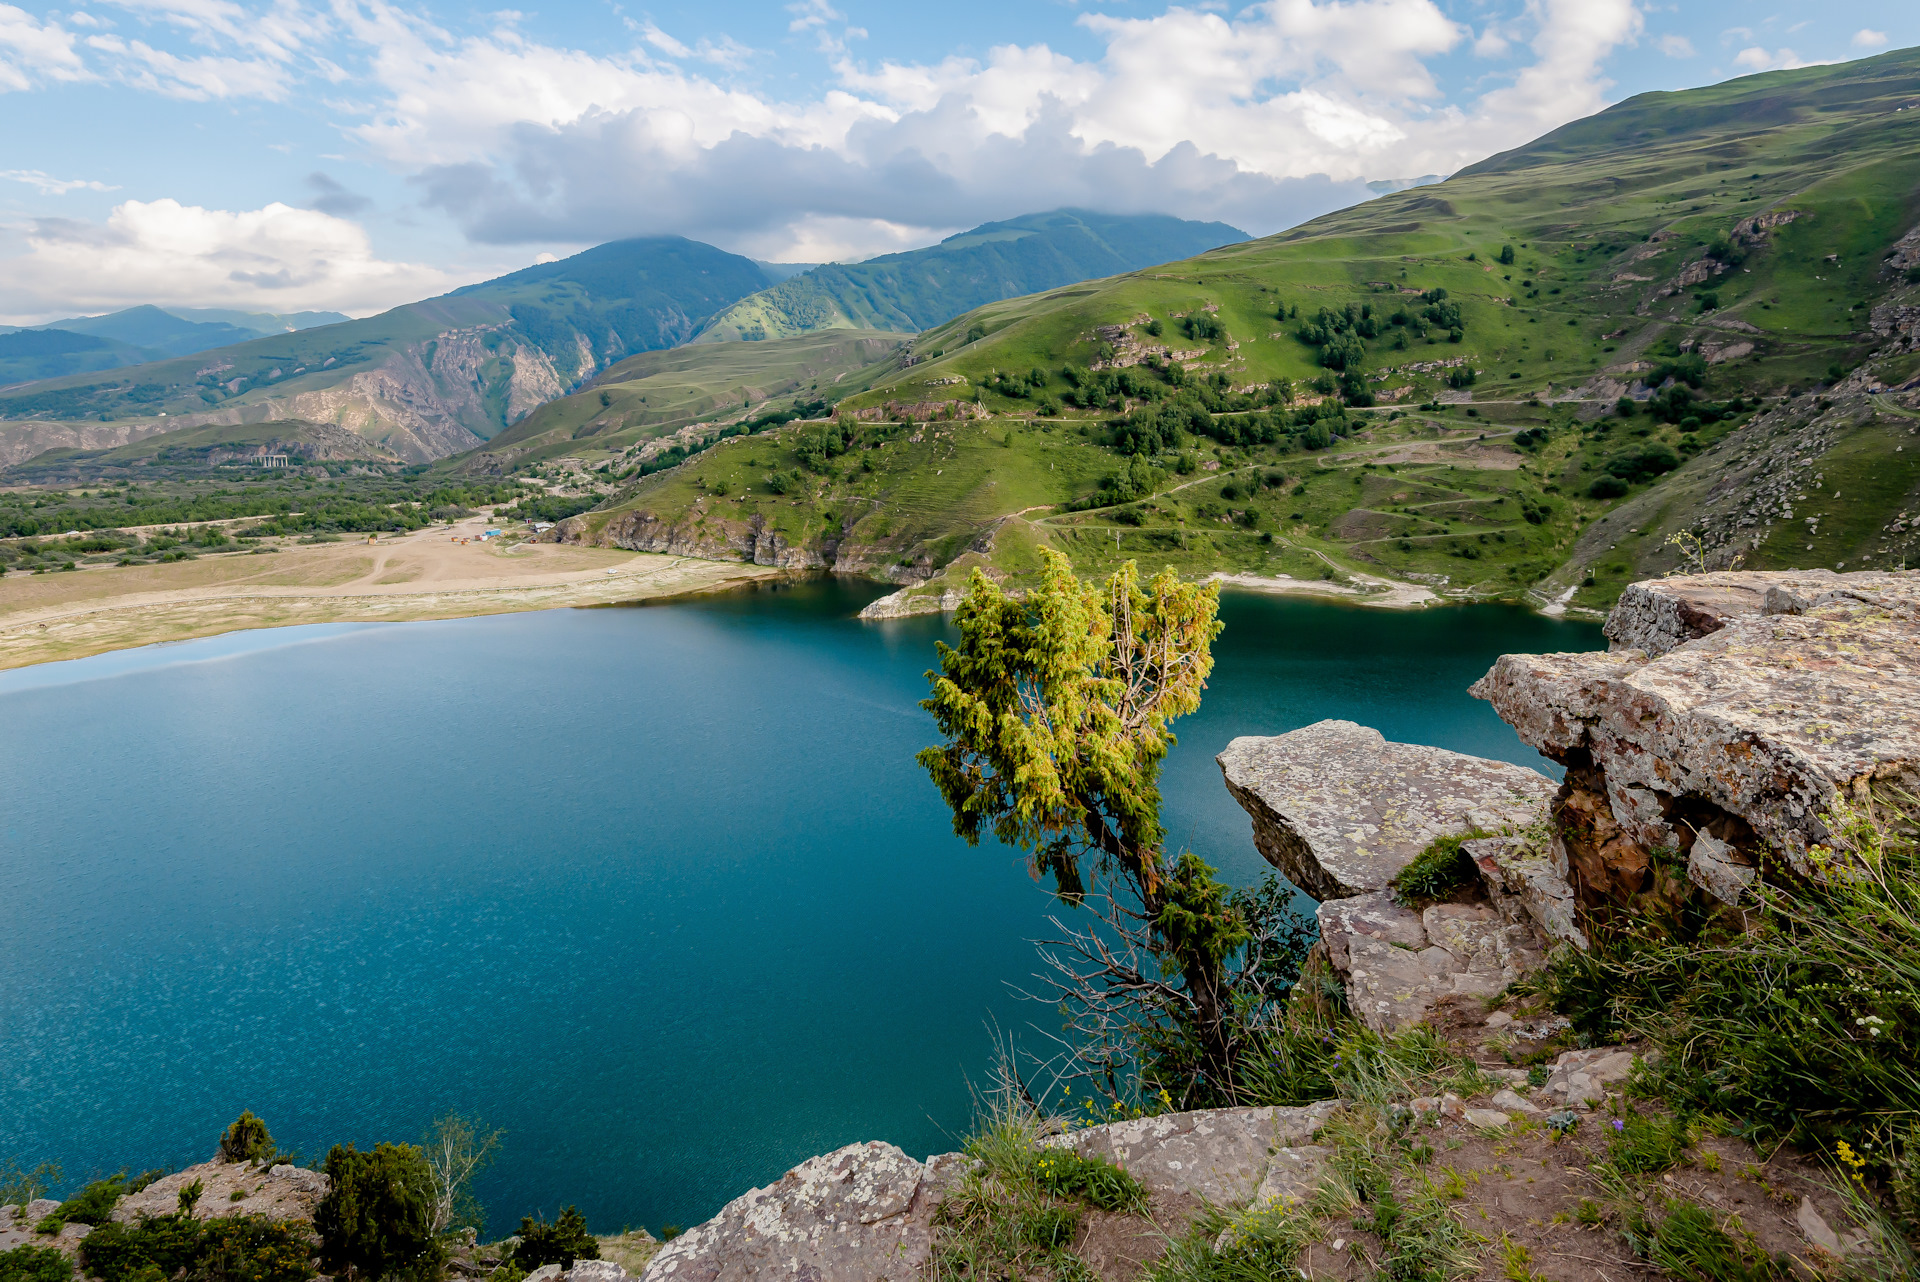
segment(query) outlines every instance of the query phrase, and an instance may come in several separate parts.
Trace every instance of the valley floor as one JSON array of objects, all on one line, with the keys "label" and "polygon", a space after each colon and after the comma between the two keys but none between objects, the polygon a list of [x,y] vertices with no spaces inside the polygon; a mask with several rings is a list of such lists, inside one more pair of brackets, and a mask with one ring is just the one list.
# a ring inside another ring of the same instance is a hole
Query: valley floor
[{"label": "valley floor", "polygon": [[441,524],[406,535],[317,544],[268,539],[259,550],[213,555],[168,564],[91,568],[69,573],[0,575],[0,670],[246,629],[329,622],[420,620],[624,602],[711,591],[781,573],[763,567],[568,545],[481,543],[476,538],[491,522],[479,515],[450,528]]}]

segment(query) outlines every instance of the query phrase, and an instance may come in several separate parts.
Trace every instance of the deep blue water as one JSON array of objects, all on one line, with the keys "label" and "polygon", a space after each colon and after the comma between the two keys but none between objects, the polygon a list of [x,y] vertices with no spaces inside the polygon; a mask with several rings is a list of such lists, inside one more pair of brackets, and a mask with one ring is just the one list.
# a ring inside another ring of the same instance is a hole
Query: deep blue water
[{"label": "deep blue water", "polygon": [[[436,1113],[458,1108],[507,1129],[504,1157],[479,1183],[496,1234],[527,1213],[577,1202],[597,1231],[695,1221],[799,1159],[855,1140],[886,1137],[918,1155],[948,1148],[969,1120],[969,1085],[990,1055],[990,1024],[1016,1030],[1035,1014],[1004,987],[1026,976],[1050,903],[1007,850],[964,847],[911,756],[932,733],[917,705],[942,622],[857,623],[866,586],[826,582],[644,608],[561,611],[446,622],[321,626],[234,635],[0,674],[0,1160],[59,1161],[69,1177],[202,1161],[243,1106],[265,1117],[280,1142],[317,1158],[332,1141],[414,1138]],[[1183,723],[1165,774],[1169,831],[1241,883],[1265,870],[1211,758],[1230,739],[1341,715],[1402,738],[1544,767],[1466,688],[1500,652],[1597,648],[1598,630],[1496,606],[1401,615],[1235,594],[1203,710]]]}]

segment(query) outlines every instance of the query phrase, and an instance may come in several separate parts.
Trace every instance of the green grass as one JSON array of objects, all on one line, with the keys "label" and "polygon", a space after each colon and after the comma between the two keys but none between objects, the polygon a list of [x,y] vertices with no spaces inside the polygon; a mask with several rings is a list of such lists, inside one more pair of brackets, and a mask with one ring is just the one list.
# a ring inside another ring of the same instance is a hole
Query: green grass
[{"label": "green grass", "polygon": [[547,403],[497,436],[480,451],[443,462],[443,471],[523,469],[562,456],[579,457],[590,466],[619,460],[641,444],[698,422],[737,418],[797,403],[832,399],[866,385],[858,376],[907,341],[911,335],[841,329],[767,342],[692,345],[630,357],[609,368],[578,393]]}]

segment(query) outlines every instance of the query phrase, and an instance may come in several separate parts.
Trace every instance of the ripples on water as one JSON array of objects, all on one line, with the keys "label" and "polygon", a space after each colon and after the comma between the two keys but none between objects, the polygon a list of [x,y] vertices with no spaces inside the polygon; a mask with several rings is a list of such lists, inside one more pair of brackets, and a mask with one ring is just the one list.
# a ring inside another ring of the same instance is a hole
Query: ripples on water
[{"label": "ripples on water", "polygon": [[[1003,987],[1027,974],[1049,904],[1009,851],[963,847],[911,756],[932,734],[917,706],[943,623],[925,619],[864,626],[850,616],[876,592],[865,585],[824,582],[663,606],[245,633],[0,675],[0,1159],[58,1160],[70,1178],[205,1160],[243,1106],[266,1117],[280,1142],[317,1159],[332,1141],[412,1138],[439,1111],[475,1111],[508,1131],[504,1156],[478,1187],[498,1235],[527,1213],[577,1202],[597,1231],[695,1221],[799,1159],[858,1139],[889,1138],[918,1156],[950,1147],[969,1117],[967,1077],[985,1062],[989,1021],[1016,1028],[1033,1015]],[[1502,651],[1598,648],[1598,630],[1495,606],[1400,615],[1236,594],[1203,710],[1184,722],[1165,775],[1169,832],[1242,882],[1265,869],[1211,759],[1227,740],[1340,715],[1402,738],[1545,767],[1465,688]]]}]

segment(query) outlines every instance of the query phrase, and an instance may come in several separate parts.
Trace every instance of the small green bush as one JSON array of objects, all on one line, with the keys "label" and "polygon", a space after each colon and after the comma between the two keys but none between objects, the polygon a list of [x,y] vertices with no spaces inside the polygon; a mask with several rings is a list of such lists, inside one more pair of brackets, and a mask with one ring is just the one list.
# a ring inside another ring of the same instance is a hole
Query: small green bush
[{"label": "small green bush", "polygon": [[78,1193],[64,1201],[49,1218],[61,1224],[80,1223],[97,1226],[104,1223],[110,1218],[113,1207],[123,1195],[136,1190],[128,1186],[128,1174],[124,1171],[114,1176],[88,1184]]},{"label": "small green bush", "polygon": [[1671,1169],[1682,1161],[1689,1143],[1688,1126],[1685,1119],[1677,1115],[1644,1115],[1633,1111],[1623,1117],[1611,1119],[1605,1124],[1608,1138],[1608,1163],[1617,1171],[1627,1174],[1658,1174]]},{"label": "small green bush", "polygon": [[551,1225],[530,1216],[522,1219],[519,1235],[521,1240],[514,1253],[514,1264],[530,1271],[550,1263],[557,1263],[570,1270],[577,1259],[599,1259],[598,1244],[589,1233],[583,1216],[572,1206],[567,1206]]},{"label": "small green bush", "polygon": [[1588,492],[1590,497],[1598,499],[1609,499],[1623,496],[1630,490],[1627,482],[1615,476],[1608,475],[1597,478],[1589,487]]},{"label": "small green bush", "polygon": [[0,1282],[70,1282],[72,1270],[68,1259],[56,1248],[25,1245],[0,1253]]},{"label": "small green bush", "polygon": [[1462,848],[1464,842],[1489,835],[1475,828],[1466,832],[1439,837],[1432,842],[1390,881],[1389,886],[1398,902],[1409,907],[1429,903],[1443,898],[1474,879],[1476,872],[1472,859]]},{"label": "small green bush", "polygon": [[1054,1196],[1076,1200],[1110,1213],[1145,1209],[1147,1198],[1145,1187],[1131,1174],[1108,1162],[1082,1156],[1068,1149],[1045,1149],[1034,1153],[1031,1168],[1032,1178],[1039,1188]]},{"label": "small green bush", "polygon": [[394,1276],[423,1280],[439,1278],[445,1249],[432,1232],[435,1191],[430,1169],[420,1149],[414,1145],[382,1143],[364,1154],[350,1144],[333,1146],[324,1165],[330,1188],[316,1207],[313,1221],[320,1238],[319,1256],[322,1267],[331,1275],[370,1282]]},{"label": "small green bush", "polygon": [[1081,1214],[1073,1209],[1060,1207],[1045,1207],[1022,1216],[1018,1227],[1019,1236],[1027,1244],[1047,1250],[1070,1248],[1079,1228]]},{"label": "small green bush", "polygon": [[244,1111],[223,1133],[219,1147],[219,1159],[229,1162],[260,1162],[271,1158],[277,1149],[265,1123],[249,1111]]}]

